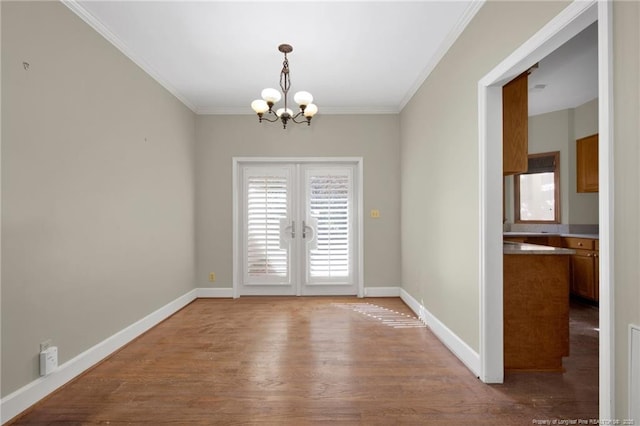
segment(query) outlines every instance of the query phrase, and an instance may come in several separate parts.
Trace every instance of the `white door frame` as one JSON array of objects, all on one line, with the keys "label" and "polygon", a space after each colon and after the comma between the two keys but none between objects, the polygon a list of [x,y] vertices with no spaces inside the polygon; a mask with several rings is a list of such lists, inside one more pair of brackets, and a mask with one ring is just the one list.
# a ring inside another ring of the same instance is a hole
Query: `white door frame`
[{"label": "white door frame", "polygon": [[355,265],[357,272],[357,297],[364,298],[364,206],[363,199],[364,195],[363,162],[363,157],[232,157],[232,185],[233,191],[232,195],[233,257],[233,298],[240,298],[240,278],[242,274],[239,251],[241,246],[239,243],[238,220],[239,204],[241,200],[242,188],[239,187],[239,172],[241,164],[297,163],[308,164],[313,163],[354,164],[356,168],[354,179],[354,187],[357,191],[357,222],[358,236],[357,241],[358,247]]},{"label": "white door frame", "polygon": [[614,345],[613,296],[614,272],[611,263],[613,252],[613,196],[614,192],[613,165],[613,138],[612,5],[609,1],[592,1],[573,2],[532,37],[478,82],[479,134],[480,248],[479,278],[480,292],[480,346],[481,380],[487,383],[502,383],[504,376],[503,353],[503,335],[496,330],[503,330],[503,306],[502,189],[503,185],[502,162],[502,85],[521,73],[559,47],[593,22],[598,21],[599,125],[599,192],[600,270],[599,409],[600,418],[613,418],[614,398]]}]

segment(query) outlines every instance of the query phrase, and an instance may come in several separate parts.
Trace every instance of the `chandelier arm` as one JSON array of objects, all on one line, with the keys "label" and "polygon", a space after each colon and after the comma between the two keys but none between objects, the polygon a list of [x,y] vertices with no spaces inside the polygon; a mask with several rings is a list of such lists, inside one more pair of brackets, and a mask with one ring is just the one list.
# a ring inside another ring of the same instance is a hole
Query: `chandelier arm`
[{"label": "chandelier arm", "polygon": [[[267,112],[269,113],[264,114],[261,116],[259,116],[260,121],[275,122],[279,121],[280,118],[272,111]],[[273,117],[273,119],[269,119],[268,117]]]},{"label": "chandelier arm", "polygon": [[[301,112],[300,112],[293,116],[292,116],[290,120],[298,124],[303,124],[308,122],[307,117],[304,117]],[[300,117],[302,116],[304,121],[299,121],[295,120]]]}]

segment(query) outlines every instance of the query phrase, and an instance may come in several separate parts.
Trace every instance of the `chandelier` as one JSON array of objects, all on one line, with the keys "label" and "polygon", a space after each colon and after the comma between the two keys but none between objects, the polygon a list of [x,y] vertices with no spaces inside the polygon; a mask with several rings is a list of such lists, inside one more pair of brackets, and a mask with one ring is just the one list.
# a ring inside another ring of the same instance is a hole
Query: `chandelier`
[{"label": "chandelier", "polygon": [[[251,104],[252,109],[257,113],[260,122],[264,121],[273,122],[281,121],[285,130],[287,123],[291,121],[297,124],[307,123],[309,126],[313,116],[317,113],[318,107],[312,103],[313,97],[309,92],[303,91],[297,92],[294,96],[294,101],[299,105],[299,111],[294,115],[292,110],[288,108],[288,101],[287,96],[291,84],[289,66],[287,56],[293,49],[291,45],[285,44],[281,44],[277,49],[284,54],[283,68],[280,74],[280,86],[282,94],[278,90],[271,88],[264,89],[261,93],[262,99],[256,99]],[[284,96],[284,107],[277,109],[274,113],[273,106]]]}]

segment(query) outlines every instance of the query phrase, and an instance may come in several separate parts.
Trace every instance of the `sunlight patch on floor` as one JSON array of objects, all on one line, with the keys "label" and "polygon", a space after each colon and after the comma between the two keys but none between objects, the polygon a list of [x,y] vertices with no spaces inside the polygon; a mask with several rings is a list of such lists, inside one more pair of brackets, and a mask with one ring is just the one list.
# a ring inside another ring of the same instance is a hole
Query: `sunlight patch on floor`
[{"label": "sunlight patch on floor", "polygon": [[348,309],[379,321],[388,326],[395,328],[423,328],[427,326],[416,318],[410,315],[399,312],[386,308],[369,303],[334,303],[331,305],[344,309]]}]

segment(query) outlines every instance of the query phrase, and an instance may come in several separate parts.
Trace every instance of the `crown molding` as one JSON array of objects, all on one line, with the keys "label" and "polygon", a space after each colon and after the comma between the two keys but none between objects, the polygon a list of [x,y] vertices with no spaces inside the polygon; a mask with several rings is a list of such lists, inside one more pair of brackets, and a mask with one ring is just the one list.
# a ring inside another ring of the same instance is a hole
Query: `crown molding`
[{"label": "crown molding", "polygon": [[454,27],[448,34],[440,45],[439,48],[430,60],[425,69],[421,72],[419,76],[407,92],[399,105],[399,111],[402,111],[418,90],[426,80],[444,56],[487,0],[472,0]]},{"label": "crown molding", "polygon": [[[391,107],[320,107],[321,111],[318,114],[325,115],[374,115],[397,114],[401,111],[397,108]],[[195,113],[199,115],[255,115],[248,104],[246,107],[199,107],[195,109]]]},{"label": "crown molding", "polygon": [[[122,53],[193,112],[199,115],[249,115],[253,114],[249,107],[200,107],[193,104],[186,98],[158,72],[142,58],[138,56],[117,36],[112,32],[97,18],[86,9],[76,0],[59,0],[63,4],[108,41]],[[442,43],[436,53],[397,106],[369,107],[321,107],[321,115],[359,115],[382,114],[399,114],[411,99],[469,23],[482,6],[486,0],[472,0],[461,17]]]},{"label": "crown molding", "polygon": [[87,10],[76,0],[59,0],[63,4],[73,12],[92,28],[101,35],[122,53],[151,77],[193,112],[196,112],[196,107],[179,93],[180,92],[165,79],[151,66],[143,59],[134,54],[132,50],[118,37],[113,33],[98,19]]}]

